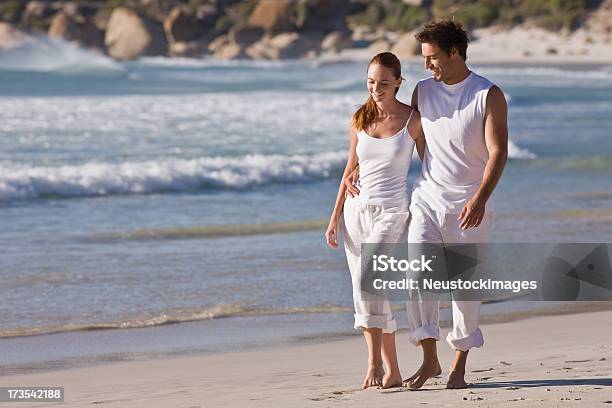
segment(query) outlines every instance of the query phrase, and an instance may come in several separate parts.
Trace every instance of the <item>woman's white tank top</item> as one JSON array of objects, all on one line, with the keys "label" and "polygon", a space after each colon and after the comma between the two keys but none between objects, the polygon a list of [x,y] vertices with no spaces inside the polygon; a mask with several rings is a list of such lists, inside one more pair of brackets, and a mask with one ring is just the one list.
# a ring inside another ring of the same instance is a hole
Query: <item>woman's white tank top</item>
[{"label": "woman's white tank top", "polygon": [[400,131],[391,137],[379,138],[370,137],[363,129],[357,133],[358,141],[356,149],[360,167],[359,174],[360,192],[359,196],[362,203],[377,205],[387,208],[397,208],[403,210],[407,210],[410,204],[410,197],[408,189],[407,179],[415,144],[409,133],[407,126],[413,113]]}]

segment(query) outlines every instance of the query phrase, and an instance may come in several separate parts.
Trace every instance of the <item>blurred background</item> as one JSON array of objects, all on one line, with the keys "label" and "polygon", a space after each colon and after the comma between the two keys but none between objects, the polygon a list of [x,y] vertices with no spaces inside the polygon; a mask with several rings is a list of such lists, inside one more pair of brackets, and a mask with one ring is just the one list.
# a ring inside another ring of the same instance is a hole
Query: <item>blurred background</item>
[{"label": "blurred background", "polygon": [[303,57],[312,58],[339,53],[350,48],[367,49],[363,55],[371,55],[382,49],[391,49],[404,58],[419,52],[411,32],[432,18],[455,17],[472,31],[472,40],[482,40],[476,54],[489,53],[499,59],[518,58],[537,60],[546,57],[584,57],[609,61],[612,23],[612,2],[608,0],[375,0],[197,0],[179,1],[173,0],[43,1],[2,0],[0,7],[0,48],[9,48],[24,40],[27,34],[64,40],[118,59],[127,60],[145,56],[195,56],[210,55],[222,59],[272,60]]}]

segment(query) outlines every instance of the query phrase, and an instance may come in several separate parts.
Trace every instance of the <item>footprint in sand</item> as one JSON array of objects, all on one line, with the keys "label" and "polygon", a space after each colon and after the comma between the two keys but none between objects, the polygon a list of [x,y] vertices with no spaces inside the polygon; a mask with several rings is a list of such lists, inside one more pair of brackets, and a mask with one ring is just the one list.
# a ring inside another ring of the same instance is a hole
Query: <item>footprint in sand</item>
[{"label": "footprint in sand", "polygon": [[338,391],[334,391],[329,394],[318,397],[309,398],[310,400],[315,401],[325,401],[338,400],[342,400],[349,396],[353,393],[359,390],[336,390]]},{"label": "footprint in sand", "polygon": [[480,369],[472,370],[470,371],[474,373],[485,372],[491,371],[494,369],[492,368],[488,368],[486,369]]}]

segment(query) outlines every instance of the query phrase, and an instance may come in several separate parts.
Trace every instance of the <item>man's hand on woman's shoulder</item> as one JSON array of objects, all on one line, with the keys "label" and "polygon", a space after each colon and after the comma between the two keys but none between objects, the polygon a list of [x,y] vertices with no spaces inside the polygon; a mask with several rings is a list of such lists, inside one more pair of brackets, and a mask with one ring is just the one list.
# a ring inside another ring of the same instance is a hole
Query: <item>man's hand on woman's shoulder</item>
[{"label": "man's hand on woman's shoulder", "polygon": [[345,184],[347,189],[347,193],[350,197],[354,197],[359,195],[360,191],[357,186],[359,178],[359,165],[357,165],[349,175],[345,178]]}]

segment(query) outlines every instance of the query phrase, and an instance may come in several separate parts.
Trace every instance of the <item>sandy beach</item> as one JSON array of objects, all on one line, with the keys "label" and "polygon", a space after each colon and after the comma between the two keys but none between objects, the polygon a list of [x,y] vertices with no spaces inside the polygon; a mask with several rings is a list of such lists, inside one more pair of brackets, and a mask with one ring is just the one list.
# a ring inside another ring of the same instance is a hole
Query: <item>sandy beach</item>
[{"label": "sandy beach", "polygon": [[[441,377],[430,380],[421,391],[360,389],[364,366],[365,351],[362,337],[356,336],[339,340],[281,348],[181,358],[173,358],[134,362],[122,362],[92,367],[25,375],[1,377],[1,386],[65,386],[65,407],[101,406],[106,407],[299,407],[368,406],[402,407],[419,405],[428,406],[454,406],[461,404],[480,406],[605,406],[612,403],[612,310],[587,313],[537,317],[506,323],[488,324],[482,327],[486,338],[485,348],[473,351],[469,361],[467,379],[473,385],[467,390],[444,390],[446,369]],[[420,351],[409,344],[406,332],[399,333],[399,354],[403,375],[407,376],[415,370],[420,360]],[[439,353],[443,367],[447,367],[451,358],[451,350],[443,343],[439,343]],[[42,404],[7,404],[2,406],[36,407]]]},{"label": "sandy beach", "polygon": [[[511,28],[498,26],[476,29],[470,32],[470,44],[468,50],[468,63],[473,64],[486,65],[525,66],[565,67],[590,67],[607,66],[612,64],[612,41],[609,33],[605,33],[592,29],[582,28],[573,32],[554,32],[532,26],[519,25]],[[337,53],[324,53],[318,58],[322,61],[347,60],[368,62],[375,53],[388,50],[382,45],[378,46],[375,44],[368,48],[346,48]],[[389,48],[400,57],[403,62],[422,63],[419,47],[413,56],[410,46],[396,48],[401,38],[396,34],[390,36],[396,40],[386,42],[393,45]],[[385,44],[384,40],[376,44]]]}]

